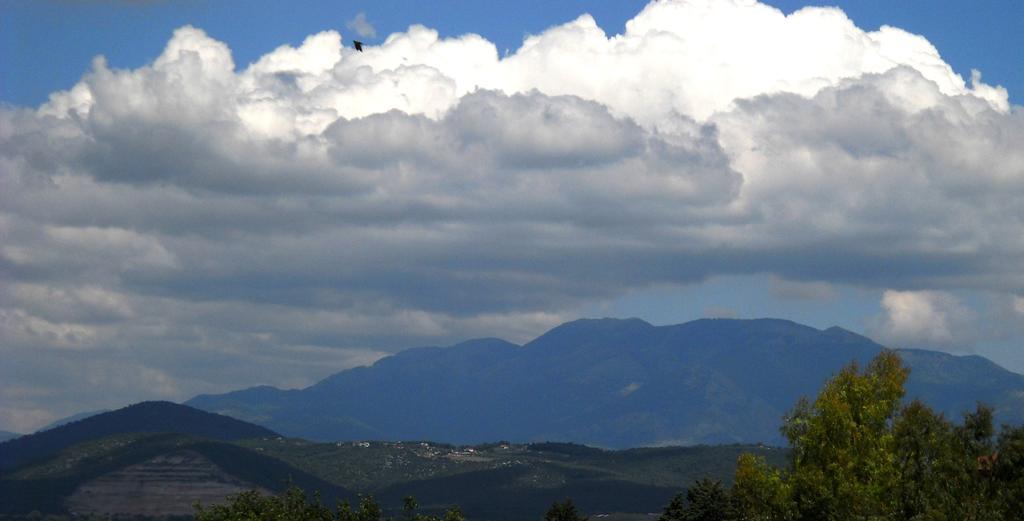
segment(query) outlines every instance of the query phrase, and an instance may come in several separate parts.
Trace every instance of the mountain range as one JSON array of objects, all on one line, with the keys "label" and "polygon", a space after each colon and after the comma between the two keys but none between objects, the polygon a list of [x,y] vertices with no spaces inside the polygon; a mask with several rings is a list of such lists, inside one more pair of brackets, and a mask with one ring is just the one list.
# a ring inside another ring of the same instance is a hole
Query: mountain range
[{"label": "mountain range", "polygon": [[[463,444],[493,441],[569,441],[608,448],[725,443],[783,443],[779,430],[783,416],[801,396],[813,396],[827,379],[852,361],[862,365],[886,348],[868,338],[837,327],[821,330],[784,320],[705,319],[672,326],[655,326],[638,319],[585,319],[566,323],[521,346],[495,338],[472,340],[448,347],[413,348],[385,358],[370,366],[344,370],[304,389],[286,390],[263,386],[217,395],[200,395],[186,402],[190,406],[254,422],[286,435],[315,440],[427,440]],[[1024,423],[1024,378],[978,356],[959,356],[924,350],[897,350],[911,371],[907,386],[907,399],[918,398],[955,420],[980,401],[994,407],[998,422]]]}]

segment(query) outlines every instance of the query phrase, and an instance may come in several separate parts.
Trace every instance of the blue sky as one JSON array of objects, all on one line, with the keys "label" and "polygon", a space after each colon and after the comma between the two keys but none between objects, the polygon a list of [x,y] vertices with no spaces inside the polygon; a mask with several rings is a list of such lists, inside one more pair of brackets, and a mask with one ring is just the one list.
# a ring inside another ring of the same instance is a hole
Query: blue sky
[{"label": "blue sky", "polygon": [[[665,2],[512,2],[497,12],[484,2],[221,2],[0,1],[0,280],[0,357],[0,429],[25,432],[67,414],[148,399],[180,399],[262,383],[293,388],[411,346],[448,344],[485,335],[523,342],[562,322],[585,316],[639,317],[660,325],[707,317],[782,317],[820,328],[839,325],[889,344],[982,355],[1024,373],[1024,113],[1019,105],[1024,87],[1024,2],[840,1],[837,8],[799,10],[800,1],[672,0]],[[366,53],[353,52],[352,39],[366,41]]]}]

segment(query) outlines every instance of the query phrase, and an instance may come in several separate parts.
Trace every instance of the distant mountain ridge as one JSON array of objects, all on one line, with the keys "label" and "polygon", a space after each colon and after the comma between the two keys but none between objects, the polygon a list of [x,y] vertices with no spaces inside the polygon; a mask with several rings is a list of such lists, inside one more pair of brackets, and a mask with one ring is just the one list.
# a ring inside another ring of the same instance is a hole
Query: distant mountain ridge
[{"label": "distant mountain ridge", "polygon": [[274,431],[233,418],[200,410],[170,402],[155,401],[138,403],[118,410],[95,415],[34,434],[23,436],[0,443],[0,470],[7,470],[45,459],[65,448],[78,443],[125,433],[171,433],[184,434],[213,440],[230,441],[241,439],[279,436]]},{"label": "distant mountain ridge", "polygon": [[[638,319],[585,319],[562,324],[521,347],[496,338],[472,340],[445,348],[433,347],[409,349],[365,367],[342,371],[302,390],[280,390],[266,385],[220,395],[200,395],[185,403],[194,407],[251,421],[289,435],[318,440],[386,439],[397,440],[423,439],[455,443],[477,443],[502,439],[517,441],[567,441],[614,448],[654,445],[713,443],[783,443],[778,431],[783,416],[801,396],[813,396],[828,377],[853,360],[863,365],[885,348],[865,337],[837,327],[821,330],[781,319],[704,319],[677,325],[657,327]],[[909,398],[920,397],[932,407],[956,419],[979,400],[995,406],[998,421],[1024,423],[1024,378],[980,357],[959,357],[931,351],[898,350],[912,372],[907,386]]]}]

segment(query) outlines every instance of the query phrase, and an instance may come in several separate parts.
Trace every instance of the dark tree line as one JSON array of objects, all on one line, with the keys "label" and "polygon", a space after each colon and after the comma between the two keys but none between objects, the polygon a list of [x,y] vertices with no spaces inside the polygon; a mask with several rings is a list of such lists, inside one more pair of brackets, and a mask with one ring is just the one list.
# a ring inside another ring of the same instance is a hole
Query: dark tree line
[{"label": "dark tree line", "polygon": [[[265,496],[255,490],[245,492],[232,496],[228,504],[205,507],[196,503],[196,521],[419,521],[467,521],[458,507],[452,507],[442,516],[431,516],[418,513],[418,504],[414,497],[409,496],[404,499],[403,515],[396,520],[385,517],[382,508],[371,496],[363,496],[355,508],[347,502],[341,503],[333,510],[322,504],[319,495],[309,499],[304,491],[297,487],[290,487],[279,495]],[[588,521],[577,510],[571,499],[567,499],[563,502],[554,502],[544,517],[544,521]]]},{"label": "dark tree line", "polygon": [[[232,496],[227,505],[216,505],[209,508],[196,504],[196,521],[381,521],[385,519],[383,509],[370,495],[361,497],[358,505],[354,506],[347,502],[341,502],[334,510],[322,504],[319,495],[309,499],[303,490],[297,487],[290,487],[278,496],[265,496],[254,490]],[[396,521],[467,521],[458,507],[452,507],[440,517],[419,514],[416,500],[411,496],[404,499],[403,516]]]}]

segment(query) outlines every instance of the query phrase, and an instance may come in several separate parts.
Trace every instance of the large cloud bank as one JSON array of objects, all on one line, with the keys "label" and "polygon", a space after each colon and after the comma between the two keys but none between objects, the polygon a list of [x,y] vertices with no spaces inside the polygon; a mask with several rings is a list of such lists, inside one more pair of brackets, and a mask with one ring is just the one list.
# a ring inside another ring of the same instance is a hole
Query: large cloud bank
[{"label": "large cloud bank", "polygon": [[790,15],[749,0],[679,0],[652,3],[628,23],[624,35],[607,36],[588,15],[527,39],[519,50],[505,57],[479,35],[446,38],[417,25],[357,54],[333,31],[310,36],[299,48],[284,46],[243,68],[234,63],[229,47],[191,26],[177,30],[155,62],[135,70],[112,70],[100,57],[79,84],[36,109],[0,108],[0,277],[0,336],[3,340],[1,424],[26,427],[49,419],[43,402],[82,410],[116,392],[134,398],[174,397],[259,383],[291,385],[381,356],[380,349],[487,334],[521,340],[573,315],[579,304],[662,283],[688,283],[715,274],[769,273],[786,280],[836,282],[885,290],[892,335],[903,338],[948,303],[930,292],[970,289],[997,292],[1019,310],[1024,287],[1024,118],[1003,89],[957,76],[925,39],[891,27],[865,33],[835,8],[808,8]]}]

